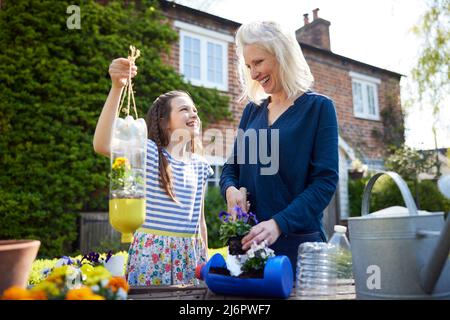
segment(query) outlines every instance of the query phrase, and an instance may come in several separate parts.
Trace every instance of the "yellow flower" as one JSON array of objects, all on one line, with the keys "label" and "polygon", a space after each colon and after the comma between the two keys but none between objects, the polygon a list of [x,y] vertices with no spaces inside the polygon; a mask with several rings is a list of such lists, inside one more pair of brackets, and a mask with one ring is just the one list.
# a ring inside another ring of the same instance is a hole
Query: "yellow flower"
[{"label": "yellow flower", "polygon": [[160,285],[161,284],[161,280],[156,278],[155,277],[152,281],[153,284],[156,285]]},{"label": "yellow flower", "polygon": [[76,289],[72,289],[68,291],[66,296],[66,300],[104,300],[105,298],[101,296],[94,294],[90,288],[88,287],[84,286]]},{"label": "yellow flower", "polygon": [[4,291],[3,296],[0,298],[3,300],[31,300],[31,296],[27,290],[17,286],[14,286]]},{"label": "yellow flower", "polygon": [[111,276],[111,274],[105,267],[101,266],[94,267],[90,265],[86,264],[85,264],[81,267],[81,271],[87,278],[85,284],[88,286],[96,285],[97,284],[101,281],[105,279],[109,279]]},{"label": "yellow flower", "polygon": [[35,292],[35,291],[39,292],[43,291],[52,296],[58,296],[60,293],[60,291],[57,285],[58,284],[53,281],[49,281],[46,279],[33,287],[31,290],[31,292]]},{"label": "yellow flower", "polygon": [[128,292],[129,287],[125,278],[116,276],[110,279],[108,285],[105,287],[110,288],[111,288],[112,291],[115,292],[120,288],[121,288],[125,291]]},{"label": "yellow flower", "polygon": [[115,159],[113,164],[112,167],[115,170],[122,168],[124,168],[124,167],[128,169],[130,168],[130,164],[128,159],[124,157],[119,157]]}]

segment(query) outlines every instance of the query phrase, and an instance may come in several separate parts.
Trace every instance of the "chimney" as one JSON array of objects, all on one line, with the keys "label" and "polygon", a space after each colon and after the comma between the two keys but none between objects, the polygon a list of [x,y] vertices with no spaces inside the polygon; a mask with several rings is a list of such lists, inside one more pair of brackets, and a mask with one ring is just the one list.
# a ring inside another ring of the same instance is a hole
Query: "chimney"
[{"label": "chimney", "polygon": [[318,18],[318,14],[319,8],[317,8],[313,10],[313,20],[317,20]]},{"label": "chimney", "polygon": [[304,17],[304,25],[305,25],[309,24],[309,18],[307,13],[303,15]]},{"label": "chimney", "polygon": [[309,23],[308,13],[304,14],[304,24],[301,28],[296,31],[297,40],[301,43],[307,44],[318,48],[326,50],[331,51],[330,38],[329,30],[330,22],[318,17],[319,8],[313,9],[313,21]]}]

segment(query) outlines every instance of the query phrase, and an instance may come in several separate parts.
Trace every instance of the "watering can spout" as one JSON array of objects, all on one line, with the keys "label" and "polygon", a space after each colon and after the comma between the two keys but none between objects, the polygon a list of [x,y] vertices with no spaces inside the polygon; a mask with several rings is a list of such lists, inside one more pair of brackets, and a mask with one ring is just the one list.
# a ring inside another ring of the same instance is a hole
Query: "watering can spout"
[{"label": "watering can spout", "polygon": [[436,284],[449,257],[450,247],[450,217],[447,217],[444,227],[441,232],[439,239],[435,248],[429,260],[426,264],[421,271],[420,278],[422,287],[424,291],[430,294],[432,293]]},{"label": "watering can spout", "polygon": [[[424,290],[428,293],[433,292],[435,286],[441,274],[449,255],[450,249],[450,217],[447,217],[446,222],[441,232],[439,239],[430,259],[425,266],[421,271],[420,277],[422,286]],[[443,176],[439,179],[438,184],[439,189],[446,198],[450,199],[450,175],[446,175],[448,176]]]}]

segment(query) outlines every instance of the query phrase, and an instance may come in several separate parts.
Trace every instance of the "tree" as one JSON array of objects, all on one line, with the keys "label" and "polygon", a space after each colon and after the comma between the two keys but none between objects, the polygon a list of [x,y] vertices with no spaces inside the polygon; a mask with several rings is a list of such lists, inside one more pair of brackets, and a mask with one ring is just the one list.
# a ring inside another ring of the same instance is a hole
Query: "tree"
[{"label": "tree", "polygon": [[440,108],[450,107],[445,105],[445,100],[449,98],[450,86],[450,74],[449,70],[450,58],[450,0],[428,0],[428,10],[424,15],[420,23],[414,27],[413,32],[423,40],[423,45],[416,65],[412,71],[412,76],[417,85],[418,99],[422,104],[430,104],[434,120],[432,129],[435,141],[436,155],[435,165],[437,169],[437,176],[440,176],[440,170],[437,146],[437,135],[436,131],[439,120],[439,116]]},{"label": "tree", "polygon": [[412,181],[414,186],[416,204],[420,208],[419,199],[419,189],[418,185],[419,181],[418,177],[420,173],[428,171],[433,165],[430,155],[426,153],[421,153],[404,145],[400,148],[397,148],[393,154],[386,159],[385,165],[388,170],[393,171],[397,173],[407,181]]},{"label": "tree", "polygon": [[162,62],[161,54],[168,51],[172,42],[177,40],[177,34],[165,20],[158,7],[160,1],[108,1],[104,4],[91,0],[78,1],[80,10],[80,28],[69,28],[68,2],[48,0],[19,0],[3,2],[0,12],[0,135],[0,239],[32,238],[41,240],[40,256],[58,256],[71,253],[77,237],[77,213],[86,210],[103,210],[107,208],[109,160],[94,153],[92,143],[95,126],[110,87],[108,67],[113,58],[127,55],[130,43],[140,49],[142,56],[137,62],[139,73],[135,80],[136,102],[139,116],[143,117],[153,100],[167,90],[180,89],[189,91],[198,107],[204,126],[229,115],[227,97],[214,90],[191,86],[171,67]]}]

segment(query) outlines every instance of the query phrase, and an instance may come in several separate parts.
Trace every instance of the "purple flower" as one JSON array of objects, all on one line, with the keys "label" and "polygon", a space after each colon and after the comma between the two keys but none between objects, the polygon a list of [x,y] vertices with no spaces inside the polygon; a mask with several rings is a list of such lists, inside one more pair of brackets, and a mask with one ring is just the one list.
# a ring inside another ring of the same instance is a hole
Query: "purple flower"
[{"label": "purple flower", "polygon": [[250,212],[248,215],[249,217],[249,221],[250,219],[254,221],[255,224],[258,224],[259,223],[256,217],[256,215]]},{"label": "purple flower", "polygon": [[112,255],[112,251],[110,250],[109,250],[106,257],[105,262],[106,263],[107,263],[109,259],[110,259]]},{"label": "purple flower", "polygon": [[228,222],[230,217],[232,216],[227,212],[223,211],[219,213],[219,218],[224,222]]}]

